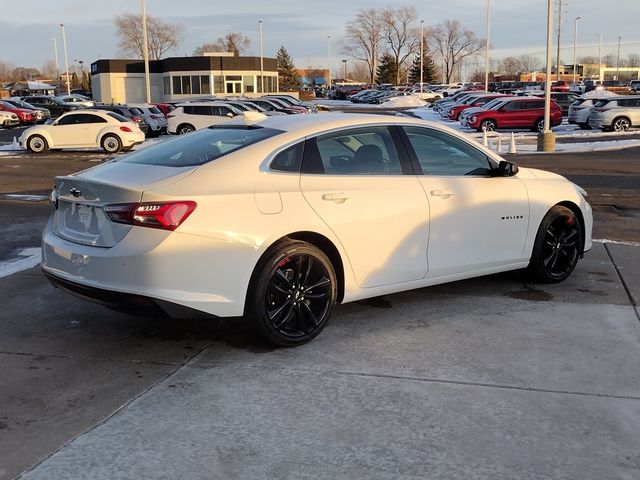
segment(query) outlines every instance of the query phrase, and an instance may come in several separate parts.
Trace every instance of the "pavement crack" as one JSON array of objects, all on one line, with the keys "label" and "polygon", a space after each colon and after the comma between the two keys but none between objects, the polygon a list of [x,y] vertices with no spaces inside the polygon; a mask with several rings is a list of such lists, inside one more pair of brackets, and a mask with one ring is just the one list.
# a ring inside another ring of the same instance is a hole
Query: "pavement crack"
[{"label": "pavement crack", "polygon": [[109,357],[81,356],[83,355],[78,356],[57,354],[44,354],[24,352],[6,351],[0,351],[0,355],[9,355],[33,357],[48,358],[52,358],[74,360],[110,361],[122,363],[141,364],[159,366],[181,366],[183,362],[169,362],[132,359],[121,359]]}]

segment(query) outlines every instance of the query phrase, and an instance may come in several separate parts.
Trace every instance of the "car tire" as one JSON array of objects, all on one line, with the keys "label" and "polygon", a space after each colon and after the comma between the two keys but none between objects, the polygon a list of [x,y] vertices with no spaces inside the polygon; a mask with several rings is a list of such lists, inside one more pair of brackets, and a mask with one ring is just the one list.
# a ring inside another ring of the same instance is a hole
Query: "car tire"
[{"label": "car tire", "polygon": [[529,265],[526,270],[530,279],[542,283],[556,283],[564,280],[571,275],[582,252],[583,241],[581,224],[574,212],[564,206],[556,205],[550,209],[543,219],[538,229]]},{"label": "car tire", "polygon": [[335,271],[329,258],[317,247],[309,243],[298,241],[287,241],[278,243],[269,249],[263,256],[256,267],[248,290],[245,317],[252,330],[272,345],[278,347],[295,347],[308,342],[318,335],[326,325],[331,315],[337,299],[337,283]]},{"label": "car tire", "polygon": [[544,118],[539,118],[534,124],[532,131],[541,133],[544,132],[545,125],[544,124]]},{"label": "car tire", "polygon": [[49,147],[47,142],[45,138],[40,135],[33,135],[28,138],[26,145],[28,149],[33,153],[43,153],[47,151]]},{"label": "car tire", "polygon": [[176,130],[177,135],[182,135],[190,133],[194,131],[195,131],[195,127],[189,124],[181,124]]},{"label": "car tire", "polygon": [[105,153],[112,154],[118,153],[122,148],[122,143],[120,139],[117,135],[113,134],[106,134],[101,141],[101,146]]},{"label": "car tire", "polygon": [[579,126],[580,129],[585,130],[591,130],[591,126],[587,123],[580,123]]},{"label": "car tire", "polygon": [[483,120],[478,128],[478,131],[482,132],[483,131],[491,132],[496,130],[497,128],[496,122],[493,120],[486,119],[488,120]]},{"label": "car tire", "polygon": [[613,131],[618,132],[625,132],[629,130],[631,126],[631,123],[629,119],[625,117],[619,117],[614,119],[611,125],[612,132]]}]

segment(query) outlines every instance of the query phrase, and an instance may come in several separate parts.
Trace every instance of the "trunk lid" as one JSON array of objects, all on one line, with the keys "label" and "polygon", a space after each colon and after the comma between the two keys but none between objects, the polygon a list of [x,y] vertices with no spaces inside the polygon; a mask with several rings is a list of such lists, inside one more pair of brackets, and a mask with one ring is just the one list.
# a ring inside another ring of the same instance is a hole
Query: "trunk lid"
[{"label": "trunk lid", "polygon": [[122,240],[133,226],[112,222],[103,210],[106,205],[140,202],[144,191],[148,189],[160,187],[179,180],[191,174],[196,168],[192,166],[179,168],[137,164],[113,161],[73,175],[56,177],[53,199],[57,205],[51,219],[53,232],[62,238],[76,243],[100,247],[112,247]]}]

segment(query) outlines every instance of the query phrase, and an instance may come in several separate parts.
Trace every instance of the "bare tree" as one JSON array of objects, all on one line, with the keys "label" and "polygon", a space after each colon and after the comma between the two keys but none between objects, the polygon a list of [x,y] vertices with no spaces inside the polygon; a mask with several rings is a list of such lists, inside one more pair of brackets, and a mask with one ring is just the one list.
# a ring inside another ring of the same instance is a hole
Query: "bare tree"
[{"label": "bare tree", "polygon": [[359,11],[355,19],[347,23],[346,28],[345,36],[343,40],[343,52],[352,57],[365,63],[368,71],[368,81],[374,84],[376,73],[376,65],[380,50],[380,45],[382,38],[383,24],[380,11],[373,9],[368,9]]},{"label": "bare tree", "polygon": [[608,53],[602,57],[602,62],[609,67],[615,67],[617,62],[617,55],[614,53]]},{"label": "bare tree", "polygon": [[54,61],[52,60],[48,60],[42,65],[41,70],[40,70],[43,77],[49,79],[56,79],[57,70],[56,69],[56,65]]},{"label": "bare tree", "polygon": [[357,82],[365,82],[374,83],[370,81],[370,73],[367,62],[360,60],[354,60],[347,63],[348,77],[353,80]]},{"label": "bare tree", "polygon": [[12,75],[13,70],[14,72],[15,66],[15,65],[8,62],[6,62],[0,61],[0,82],[8,82],[13,80]]},{"label": "bare tree", "polygon": [[417,16],[416,7],[401,7],[397,9],[386,9],[382,12],[383,32],[383,37],[386,42],[386,47],[393,58],[397,66],[396,73],[396,84],[400,84],[402,78],[404,78],[410,67],[407,63],[407,59],[415,54],[419,47],[419,40],[420,30],[414,26]]},{"label": "bare tree", "polygon": [[232,32],[227,34],[223,37],[219,37],[215,43],[205,43],[199,47],[194,51],[193,55],[200,56],[207,52],[233,52],[235,56],[239,56],[249,48],[251,44],[249,37],[239,32]]},{"label": "bare tree", "polygon": [[540,69],[540,60],[536,56],[525,54],[517,57],[519,64],[520,71],[525,72],[531,72]]},{"label": "bare tree", "polygon": [[592,55],[588,55],[586,56],[578,57],[578,60],[577,60],[579,64],[597,64],[598,62],[598,57]]},{"label": "bare tree", "polygon": [[440,56],[443,66],[444,79],[446,83],[450,83],[453,74],[459,63],[465,58],[475,54],[485,47],[485,40],[478,39],[473,31],[463,28],[458,20],[447,20],[436,26],[430,33],[429,38],[431,46],[431,50],[435,52]]},{"label": "bare tree", "polygon": [[34,68],[26,67],[17,67],[12,71],[11,75],[12,81],[20,81],[33,80],[41,77],[40,71]]},{"label": "bare tree", "polygon": [[636,54],[629,54],[626,60],[626,65],[629,67],[640,67],[640,55]]},{"label": "bare tree", "polygon": [[[184,29],[184,25],[178,24],[166,23],[155,17],[147,16],[147,22],[149,57],[153,60],[160,60],[164,54],[170,50],[179,46]],[[143,58],[144,54],[143,50],[142,19],[141,15],[127,14],[114,16],[114,21],[120,40],[119,48],[122,54],[131,56],[137,58]]]},{"label": "bare tree", "polygon": [[498,68],[499,72],[505,75],[510,76],[516,76],[521,70],[521,63],[517,58],[513,57],[505,57],[500,63]]}]

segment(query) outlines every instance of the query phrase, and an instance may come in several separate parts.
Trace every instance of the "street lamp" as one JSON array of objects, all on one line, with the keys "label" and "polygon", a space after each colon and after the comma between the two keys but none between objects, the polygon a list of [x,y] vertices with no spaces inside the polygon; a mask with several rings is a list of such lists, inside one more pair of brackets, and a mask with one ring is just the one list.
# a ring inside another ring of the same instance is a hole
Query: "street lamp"
[{"label": "street lamp", "polygon": [[[424,52],[423,48],[424,40],[424,20],[420,20],[421,26],[420,49],[420,94],[424,93],[423,92],[423,64]],[[420,98],[422,101],[422,96]]]},{"label": "street lamp", "polygon": [[142,21],[143,43],[143,53],[145,73],[146,104],[151,103],[150,82],[149,64],[148,51],[148,45],[147,24],[145,0],[141,0],[141,15]]},{"label": "street lamp", "polygon": [[621,36],[618,36],[618,43],[617,56],[616,67],[617,69],[616,80],[619,81],[620,63],[620,52]]},{"label": "street lamp", "polygon": [[328,57],[328,88],[331,89],[332,85],[332,81],[331,76],[332,78],[331,69],[331,56],[330,39],[330,35],[327,35],[327,39]]},{"label": "street lamp", "polygon": [[546,69],[545,90],[544,128],[544,131],[538,137],[537,151],[555,151],[555,136],[550,129],[551,85],[552,40],[553,30],[553,8],[552,4],[553,0],[548,0],[547,25]]},{"label": "street lamp", "polygon": [[67,93],[69,96],[70,92],[70,82],[69,77],[68,58],[66,42],[65,30],[64,29],[64,24],[60,24],[61,30],[62,30],[63,46],[64,52],[65,66],[65,70],[67,89]]},{"label": "street lamp", "polygon": [[484,87],[485,91],[488,91],[489,67],[489,51],[490,45],[489,47],[490,31],[490,1],[492,0],[487,0],[486,17],[486,37],[485,60],[485,85]]},{"label": "street lamp", "polygon": [[53,41],[54,54],[55,58],[56,72],[56,82],[58,82],[57,86],[58,88],[58,94],[59,92],[59,79],[60,81],[59,74],[59,65],[58,58],[57,45],[57,41],[55,37],[49,37],[51,38],[49,39]]},{"label": "street lamp", "polygon": [[600,38],[599,39],[599,44],[598,69],[598,79],[601,80],[603,79],[601,74],[602,56],[602,41],[603,39],[602,34],[596,33],[595,35]]},{"label": "street lamp", "polygon": [[578,22],[581,18],[581,16],[579,16],[575,18],[574,27],[574,36],[573,57],[573,81],[575,84],[576,80],[577,66],[576,62],[576,58],[577,36],[577,30]]},{"label": "street lamp", "polygon": [[347,60],[345,59],[342,60],[343,64],[343,75],[345,82],[347,79]]},{"label": "street lamp", "polygon": [[260,54],[260,62],[261,82],[261,93],[265,94],[264,93],[264,68],[263,45],[263,20],[260,19],[258,22],[259,26]]}]

